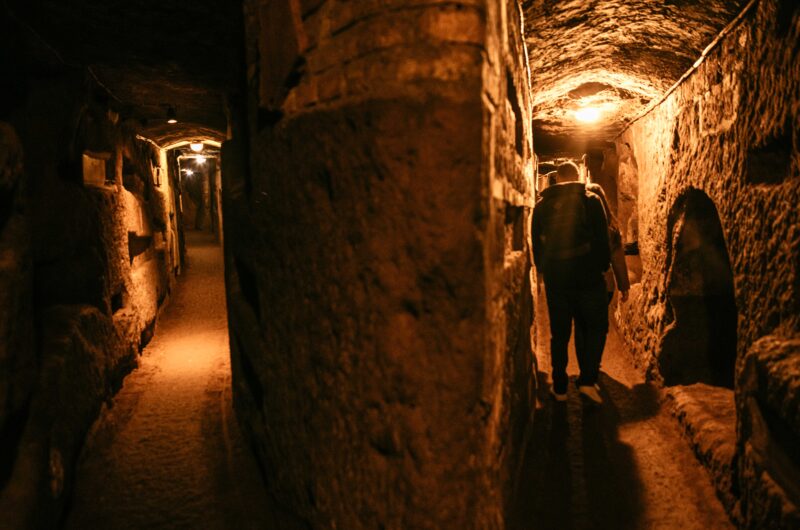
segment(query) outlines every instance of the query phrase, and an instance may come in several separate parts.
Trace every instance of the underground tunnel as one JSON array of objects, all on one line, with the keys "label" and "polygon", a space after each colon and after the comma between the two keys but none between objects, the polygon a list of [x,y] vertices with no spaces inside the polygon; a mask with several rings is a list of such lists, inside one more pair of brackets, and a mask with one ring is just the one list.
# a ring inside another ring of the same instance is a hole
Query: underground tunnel
[{"label": "underground tunnel", "polygon": [[[0,22],[0,405],[0,526],[4,528],[533,529],[562,528],[800,528],[800,126],[800,11],[793,0],[628,1],[612,0],[373,0],[105,1],[3,0]],[[575,347],[570,345],[567,395],[555,400],[545,273],[533,264],[533,211],[564,184],[556,176],[565,162],[576,165],[581,193],[604,193],[603,221],[613,227],[616,258],[628,272],[613,279],[596,405],[575,387],[579,371]]]}]

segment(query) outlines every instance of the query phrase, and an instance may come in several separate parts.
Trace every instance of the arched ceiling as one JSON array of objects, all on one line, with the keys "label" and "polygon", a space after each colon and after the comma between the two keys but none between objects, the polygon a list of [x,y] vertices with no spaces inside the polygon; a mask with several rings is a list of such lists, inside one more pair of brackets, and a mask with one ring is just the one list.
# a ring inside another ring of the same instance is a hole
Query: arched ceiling
[{"label": "arched ceiling", "polygon": [[[611,140],[623,129],[627,121],[635,117],[652,101],[660,97],[697,59],[708,44],[744,7],[746,0],[524,0],[525,34],[530,59],[534,110],[534,145],[538,153],[580,152],[592,143]],[[592,106],[600,109],[600,118],[595,124],[589,125],[578,122],[573,112],[584,106]]]},{"label": "arched ceiling", "polygon": [[[239,73],[237,69],[242,42],[241,2],[226,0],[140,0],[134,2],[120,0],[6,0],[7,6],[14,17],[49,44],[67,65],[88,66],[96,78],[112,95],[125,118],[135,125],[139,134],[164,145],[186,138],[224,139],[227,126],[224,96],[236,88]],[[166,124],[168,107],[175,108],[178,124]]]},{"label": "arched ceiling", "polygon": [[[663,94],[694,62],[708,43],[741,9],[746,0],[523,0],[533,90],[535,147],[539,154],[581,150],[587,142],[610,140],[649,103]],[[132,3],[128,0],[5,0],[13,15],[57,50],[65,63],[88,66],[139,128],[139,133],[163,145],[192,136],[222,139],[227,127],[223,96],[236,88],[242,41],[241,1],[226,0],[142,0]],[[579,125],[572,113],[583,104],[591,104],[601,108],[601,119],[594,125]],[[179,124],[166,125],[167,107],[175,107]]]}]

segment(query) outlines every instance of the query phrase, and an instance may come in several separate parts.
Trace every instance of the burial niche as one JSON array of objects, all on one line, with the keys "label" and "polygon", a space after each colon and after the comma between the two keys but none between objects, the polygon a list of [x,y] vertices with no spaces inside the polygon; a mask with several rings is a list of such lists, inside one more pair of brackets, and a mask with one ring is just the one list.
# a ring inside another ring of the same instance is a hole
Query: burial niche
[{"label": "burial niche", "polygon": [[677,199],[668,219],[667,298],[672,320],[662,340],[659,358],[660,371],[666,385],[701,383],[732,388],[736,355],[737,331],[737,312],[735,302],[733,276],[722,228],[715,205],[704,192],[690,188]]}]

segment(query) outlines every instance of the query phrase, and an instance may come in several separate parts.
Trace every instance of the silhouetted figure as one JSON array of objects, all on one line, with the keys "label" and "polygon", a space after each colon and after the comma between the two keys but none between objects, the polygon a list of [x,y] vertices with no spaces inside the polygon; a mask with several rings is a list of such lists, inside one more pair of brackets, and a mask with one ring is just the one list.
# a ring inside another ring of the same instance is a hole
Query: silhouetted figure
[{"label": "silhouetted figure", "polygon": [[602,402],[597,386],[600,362],[608,329],[607,302],[604,274],[610,263],[608,227],[602,201],[596,194],[587,191],[584,184],[578,181],[579,174],[576,164],[568,162],[558,166],[555,185],[545,189],[534,209],[531,228],[533,257],[537,269],[543,274],[550,320],[553,387],[551,391],[558,401],[566,400],[568,379],[566,371],[568,359],[568,347],[572,321],[583,337],[580,345],[576,343],[576,352],[580,369],[577,385],[582,395],[597,403]]}]

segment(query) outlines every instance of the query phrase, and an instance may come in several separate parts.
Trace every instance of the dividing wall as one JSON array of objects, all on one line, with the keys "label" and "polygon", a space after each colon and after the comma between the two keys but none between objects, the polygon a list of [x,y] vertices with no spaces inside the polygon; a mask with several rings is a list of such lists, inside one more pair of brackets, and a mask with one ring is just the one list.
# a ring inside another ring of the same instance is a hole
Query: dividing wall
[{"label": "dividing wall", "polygon": [[249,99],[244,117],[223,149],[227,265],[236,411],[257,452],[285,527],[344,528],[502,528],[530,412],[532,360],[530,352],[531,299],[525,229],[532,201],[529,82],[517,2],[399,0],[354,2],[284,0],[246,3]]}]

